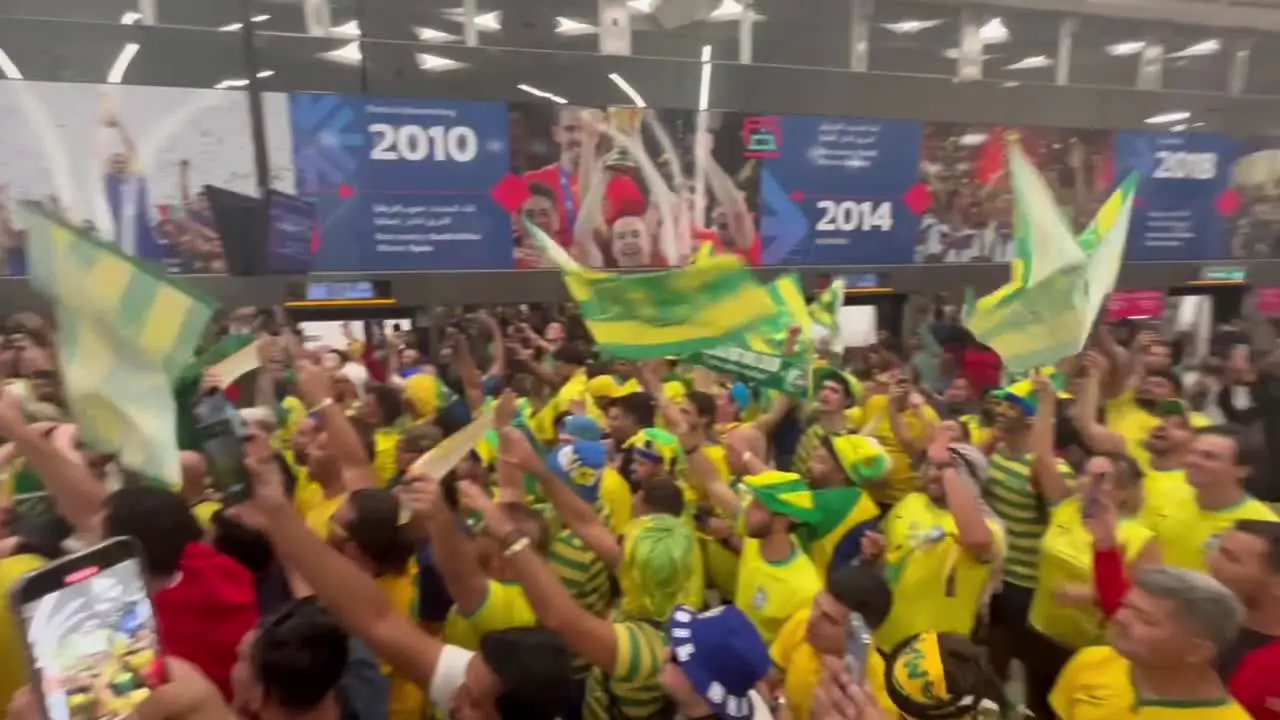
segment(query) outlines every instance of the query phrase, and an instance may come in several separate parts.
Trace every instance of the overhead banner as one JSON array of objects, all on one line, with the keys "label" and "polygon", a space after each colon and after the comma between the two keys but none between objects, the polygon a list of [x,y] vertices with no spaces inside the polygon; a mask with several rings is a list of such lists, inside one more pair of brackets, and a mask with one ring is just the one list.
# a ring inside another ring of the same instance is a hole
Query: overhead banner
[{"label": "overhead banner", "polygon": [[753,118],[746,129],[748,153],[764,162],[760,178],[762,265],[881,265],[910,263],[919,217],[929,206],[928,190],[918,182],[920,123],[908,121],[800,116]]},{"label": "overhead banner", "polygon": [[226,273],[227,266],[223,243],[215,228],[204,186],[255,194],[257,185],[248,99],[242,91],[23,81],[0,82],[0,115],[5,139],[0,145],[0,275],[25,275],[27,271],[24,243],[27,232],[13,211],[18,200],[40,201],[70,222],[117,244],[123,252],[160,264],[174,273]]},{"label": "overhead banner", "polygon": [[1113,188],[1112,132],[1064,128],[1005,127],[954,123],[926,123],[923,127],[919,171],[932,202],[918,225],[912,257],[919,264],[1006,263],[1013,257],[1012,198],[1007,171],[1006,138],[1016,136],[1029,162],[1042,174],[1073,231],[1081,232]]},{"label": "overhead banner", "polygon": [[1210,133],[1124,131],[1116,133],[1115,148],[1117,172],[1121,175],[1136,171],[1142,176],[1126,249],[1126,259],[1144,261],[1185,261],[1228,257],[1226,235],[1239,206],[1239,194],[1230,181],[1232,163],[1237,153],[1237,141],[1226,135]]},{"label": "overhead banner", "polygon": [[314,205],[319,231],[310,268],[317,271],[375,271],[509,269],[511,218],[493,197],[509,174],[507,111],[503,103],[396,98],[386,99],[318,93],[268,94],[264,99],[272,163],[274,187]]}]

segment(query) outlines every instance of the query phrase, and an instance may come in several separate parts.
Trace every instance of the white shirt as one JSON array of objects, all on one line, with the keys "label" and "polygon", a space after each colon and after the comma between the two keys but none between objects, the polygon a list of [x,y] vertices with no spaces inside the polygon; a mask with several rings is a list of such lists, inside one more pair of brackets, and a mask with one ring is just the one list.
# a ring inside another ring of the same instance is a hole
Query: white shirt
[{"label": "white shirt", "polygon": [[465,680],[467,668],[475,653],[453,645],[446,645],[442,650],[432,677],[428,693],[432,703],[439,708],[449,708],[454,695]]}]

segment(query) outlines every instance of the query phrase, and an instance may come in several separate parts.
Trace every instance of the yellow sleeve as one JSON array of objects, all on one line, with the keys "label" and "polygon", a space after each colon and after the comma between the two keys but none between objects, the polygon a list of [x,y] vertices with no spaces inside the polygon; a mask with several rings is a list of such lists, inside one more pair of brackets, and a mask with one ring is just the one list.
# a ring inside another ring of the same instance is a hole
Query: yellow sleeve
[{"label": "yellow sleeve", "polygon": [[394,478],[397,472],[397,450],[400,437],[398,432],[388,429],[377,430],[374,437],[374,452],[373,465],[380,484],[384,487]]},{"label": "yellow sleeve", "polygon": [[534,623],[533,613],[523,592],[518,586],[506,585],[489,579],[487,586],[487,591],[485,600],[476,612],[464,617],[472,626],[478,636],[482,637],[487,633],[521,627],[531,627]]},{"label": "yellow sleeve", "polygon": [[619,536],[623,535],[632,518],[632,496],[629,485],[613,467],[607,467],[602,474],[600,482],[600,501],[607,509],[609,516],[609,528],[614,535]]},{"label": "yellow sleeve", "polygon": [[644,630],[637,623],[631,622],[613,623],[616,648],[615,663],[610,677],[626,683],[639,683],[656,679],[664,662],[665,649],[645,634]]},{"label": "yellow sleeve", "polygon": [[798,612],[786,621],[779,631],[769,649],[769,655],[774,667],[785,671],[786,666],[790,664],[792,655],[805,639],[809,612]]},{"label": "yellow sleeve", "polygon": [[900,717],[900,712],[887,693],[885,681],[885,662],[883,656],[873,649],[868,655],[866,672],[865,676],[867,685],[871,691],[874,700],[886,718],[895,718]]}]

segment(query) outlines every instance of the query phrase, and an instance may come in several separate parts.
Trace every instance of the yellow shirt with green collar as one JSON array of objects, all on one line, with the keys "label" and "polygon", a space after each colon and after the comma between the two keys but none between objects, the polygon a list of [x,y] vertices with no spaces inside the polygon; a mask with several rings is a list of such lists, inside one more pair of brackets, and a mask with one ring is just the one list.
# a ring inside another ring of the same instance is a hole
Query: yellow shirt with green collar
[{"label": "yellow shirt with green collar", "polygon": [[1280,520],[1271,508],[1248,494],[1231,506],[1212,510],[1200,508],[1194,491],[1176,499],[1151,523],[1165,565],[1206,572],[1208,558],[1215,548],[1220,537],[1240,520],[1261,520],[1274,522]]},{"label": "yellow shirt with green collar", "polygon": [[537,618],[521,586],[515,583],[503,583],[489,579],[487,583],[485,599],[477,610],[469,615],[461,613],[456,605],[450,609],[446,619],[444,635],[445,642],[473,651],[478,651],[480,638],[489,633],[512,629],[534,627],[537,623]]},{"label": "yellow shirt with green collar", "polygon": [[1132,683],[1132,669],[1130,663],[1109,646],[1096,646],[1079,650],[1061,670],[1049,697],[1050,705],[1060,720],[1249,720],[1251,716],[1223,691],[1223,697],[1205,701],[1178,701],[1147,699],[1139,697]]},{"label": "yellow shirt with green collar", "polygon": [[[769,655],[775,669],[783,677],[782,690],[793,720],[809,720],[812,716],[812,697],[822,675],[820,656],[807,639],[807,628],[812,612],[811,607],[797,612],[784,624],[769,648]],[[868,653],[865,674],[866,680],[876,703],[886,718],[897,718],[900,714],[888,695],[884,685],[885,663],[883,656],[874,651]]]}]

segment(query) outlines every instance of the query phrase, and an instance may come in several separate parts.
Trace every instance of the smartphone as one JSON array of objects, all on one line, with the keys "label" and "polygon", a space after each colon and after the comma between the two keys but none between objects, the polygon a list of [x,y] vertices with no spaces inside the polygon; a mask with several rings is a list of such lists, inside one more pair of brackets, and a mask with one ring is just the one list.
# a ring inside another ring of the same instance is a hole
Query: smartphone
[{"label": "smartphone", "polygon": [[20,618],[32,672],[32,687],[38,692],[47,720],[115,720],[130,717],[137,705],[165,680],[154,611],[147,592],[140,553],[131,538],[117,538],[85,551],[59,559],[19,580],[10,597],[14,617]]},{"label": "smartphone", "polygon": [[202,453],[206,460],[213,488],[224,506],[230,506],[245,501],[250,495],[251,484],[247,469],[244,463],[243,448],[247,434],[247,428],[233,405],[220,393],[216,392],[202,396],[197,400],[194,411],[197,423],[196,431]]},{"label": "smartphone", "polygon": [[850,616],[846,634],[846,649],[845,664],[855,683],[861,686],[865,679],[865,672],[868,656],[874,642],[870,629],[860,613],[854,612]]}]

